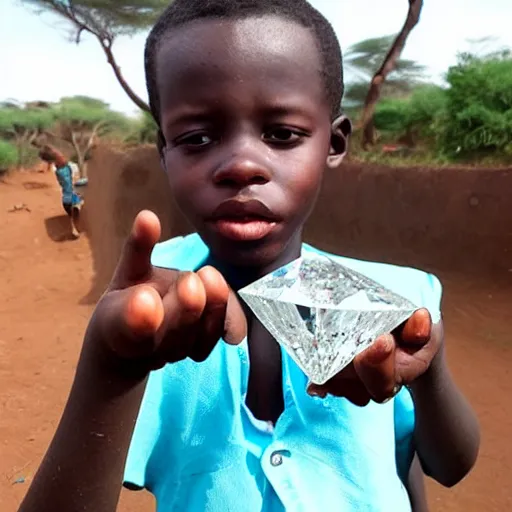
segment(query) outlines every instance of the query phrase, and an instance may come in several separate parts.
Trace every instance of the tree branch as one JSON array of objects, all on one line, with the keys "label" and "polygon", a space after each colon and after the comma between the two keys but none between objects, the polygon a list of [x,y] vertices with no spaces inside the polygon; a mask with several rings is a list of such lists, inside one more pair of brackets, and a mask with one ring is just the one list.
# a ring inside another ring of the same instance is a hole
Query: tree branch
[{"label": "tree branch", "polygon": [[379,100],[382,86],[388,76],[396,67],[397,62],[404,48],[409,35],[419,21],[423,5],[423,0],[409,0],[409,7],[407,17],[402,29],[395,39],[382,64],[374,75],[366,99],[363,114],[361,119],[360,126],[363,130],[362,144],[363,149],[367,149],[368,145],[373,144],[375,136],[374,135],[373,118],[375,111],[376,105]]},{"label": "tree branch", "polygon": [[140,109],[149,113],[150,111],[149,105],[138,96],[129,85],[124,78],[112,52],[112,46],[113,40],[109,39],[105,40],[97,35],[97,37],[102,47],[107,58],[108,63],[110,64],[119,83],[129,97]]}]

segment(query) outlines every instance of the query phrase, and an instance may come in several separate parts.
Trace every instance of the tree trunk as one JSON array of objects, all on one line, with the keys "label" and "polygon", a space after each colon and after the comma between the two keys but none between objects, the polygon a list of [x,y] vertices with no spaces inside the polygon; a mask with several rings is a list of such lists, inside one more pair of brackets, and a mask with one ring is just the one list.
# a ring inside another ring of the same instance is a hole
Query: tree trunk
[{"label": "tree trunk", "polygon": [[107,58],[108,63],[110,64],[119,83],[123,89],[132,101],[142,110],[150,113],[150,109],[148,104],[141,99],[133,90],[129,85],[124,78],[112,52],[112,41],[106,41],[101,39],[101,37],[97,36]]},{"label": "tree trunk", "polygon": [[381,66],[374,75],[366,98],[363,113],[361,120],[361,126],[363,134],[362,139],[362,147],[366,150],[369,145],[375,144],[375,132],[373,123],[373,119],[375,108],[380,96],[382,86],[389,74],[395,69],[397,60],[398,60],[404,48],[409,35],[419,21],[423,5],[423,0],[409,0],[409,8],[407,17],[403,27],[392,45]]},{"label": "tree trunk", "polygon": [[77,163],[79,170],[80,178],[87,178],[86,172],[85,165],[85,156],[83,152],[77,139],[76,133],[73,131],[71,131],[71,142],[76,154],[78,162]]}]

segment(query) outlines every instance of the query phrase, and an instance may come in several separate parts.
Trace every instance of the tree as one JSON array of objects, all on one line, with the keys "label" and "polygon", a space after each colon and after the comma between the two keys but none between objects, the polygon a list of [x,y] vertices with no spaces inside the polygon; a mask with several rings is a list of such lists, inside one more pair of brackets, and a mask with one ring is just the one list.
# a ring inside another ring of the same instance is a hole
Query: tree
[{"label": "tree", "polygon": [[390,73],[396,69],[397,63],[405,46],[408,37],[411,32],[418,23],[420,18],[423,5],[423,0],[409,0],[409,7],[407,17],[402,29],[397,36],[378,70],[377,70],[372,79],[365,101],[364,108],[360,124],[363,132],[362,141],[363,150],[375,142],[375,132],[373,120],[376,105],[380,97],[383,85]]},{"label": "tree", "polygon": [[157,140],[158,127],[151,114],[144,111],[142,111],[138,117],[132,121],[130,130],[125,139],[124,142],[129,145],[151,144],[155,144]]},{"label": "tree", "polygon": [[12,166],[16,165],[18,158],[17,149],[14,145],[7,141],[0,139],[0,175],[7,171]]},{"label": "tree", "polygon": [[442,137],[443,128],[446,122],[447,90],[439,86],[429,84],[418,87],[406,97],[384,98],[377,104],[374,116],[374,123],[377,130],[381,131],[386,139],[391,138],[394,142],[398,141],[412,147],[419,142],[433,149]]},{"label": "tree", "polygon": [[124,35],[131,35],[152,25],[156,19],[169,3],[169,0],[125,0],[121,2],[114,0],[21,0],[26,3],[36,6],[39,10],[51,12],[56,14],[68,22],[72,30],[72,38],[78,45],[84,32],[91,34],[97,39],[119,83],[131,100],[143,111],[149,111],[149,107],[145,101],[138,96],[126,81],[114,56],[113,47],[116,37]]},{"label": "tree", "polygon": [[130,122],[123,114],[110,110],[108,104],[100,100],[84,96],[74,96],[76,97],[63,98],[52,108],[56,123],[54,131],[46,131],[46,135],[54,139],[60,139],[70,144],[75,152],[75,157],[82,177],[86,177],[86,163],[90,152],[99,137],[114,136],[127,132]]},{"label": "tree", "polygon": [[449,85],[447,92],[447,110],[443,149],[449,154],[472,158],[487,155],[485,154],[512,156],[512,51],[505,49],[482,56],[465,53],[459,55],[458,63],[449,69],[446,79]]},{"label": "tree", "polygon": [[[397,35],[389,35],[380,37],[363,40],[349,47],[344,56],[344,67],[347,73],[347,85],[345,93],[345,105],[351,108],[363,107],[372,78],[384,60]],[[425,67],[412,60],[398,58],[394,69],[389,75],[382,89],[381,96],[386,98],[406,95],[423,82],[424,78]]]},{"label": "tree", "polygon": [[28,105],[30,106],[21,107],[11,102],[0,105],[0,135],[3,139],[13,142],[17,150],[17,166],[21,167],[28,163],[27,158],[31,147],[42,133],[51,126],[54,121],[53,113],[49,109]]}]

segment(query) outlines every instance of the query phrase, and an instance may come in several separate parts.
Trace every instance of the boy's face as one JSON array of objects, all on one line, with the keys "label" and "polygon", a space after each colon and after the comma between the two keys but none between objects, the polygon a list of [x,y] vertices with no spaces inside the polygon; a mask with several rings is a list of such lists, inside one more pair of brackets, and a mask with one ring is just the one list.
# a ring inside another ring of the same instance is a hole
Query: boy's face
[{"label": "boy's face", "polygon": [[314,205],[326,164],[333,163],[334,156],[329,156],[331,145],[331,116],[321,76],[321,58],[313,35],[305,27],[278,17],[267,16],[242,20],[204,20],[191,23],[177,29],[163,42],[157,56],[157,73],[161,110],[161,127],[166,143],[163,153],[164,164],[178,204],[218,260],[231,265],[260,268],[272,267],[299,256],[302,228]]}]

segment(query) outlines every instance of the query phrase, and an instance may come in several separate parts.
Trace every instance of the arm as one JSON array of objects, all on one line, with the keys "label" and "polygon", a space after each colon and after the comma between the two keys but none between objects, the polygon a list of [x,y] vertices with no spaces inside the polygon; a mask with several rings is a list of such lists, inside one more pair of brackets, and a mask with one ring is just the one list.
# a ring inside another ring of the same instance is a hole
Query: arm
[{"label": "arm", "polygon": [[151,264],[151,254],[161,232],[157,217],[148,211],[137,216],[110,286],[98,304],[89,324],[71,392],[58,429],[19,512],[70,512],[79,511],[114,512],[119,498],[126,458],[149,372],[189,357],[197,362],[204,361],[222,336],[228,343],[237,344],[246,336],[245,316],[233,293],[221,275],[212,268],[206,267],[195,273],[153,268]]},{"label": "arm", "polygon": [[416,413],[415,444],[423,469],[426,473],[443,485],[450,487],[456,484],[466,476],[475,463],[480,443],[479,426],[474,412],[453,381],[445,359],[442,323],[434,326],[432,335],[441,347],[427,371],[417,379],[411,383],[410,388],[414,400]]},{"label": "arm", "polygon": [[310,385],[308,391],[321,397],[329,393],[337,396],[344,396],[357,405],[364,406],[372,399],[381,403],[396,394],[396,383],[409,385],[414,403],[416,422],[414,434],[415,449],[425,472],[444,486],[453,486],[465,477],[475,463],[479,447],[479,427],[473,411],[453,381],[445,360],[442,323],[432,325],[429,312],[423,309],[414,313],[401,329],[394,334],[381,336],[367,349],[356,357],[353,364],[345,369],[322,386]]},{"label": "arm", "polygon": [[424,481],[424,476],[418,456],[415,454],[410,470],[408,480],[406,487],[408,492],[411,504],[412,512],[428,512],[428,506]]},{"label": "arm", "polygon": [[126,457],[145,386],[146,378],[122,377],[119,372],[113,372],[94,348],[94,340],[86,340],[78,366],[74,383],[58,429],[28,493],[18,512],[36,512],[92,510],[96,512],[115,512],[120,493]]}]

